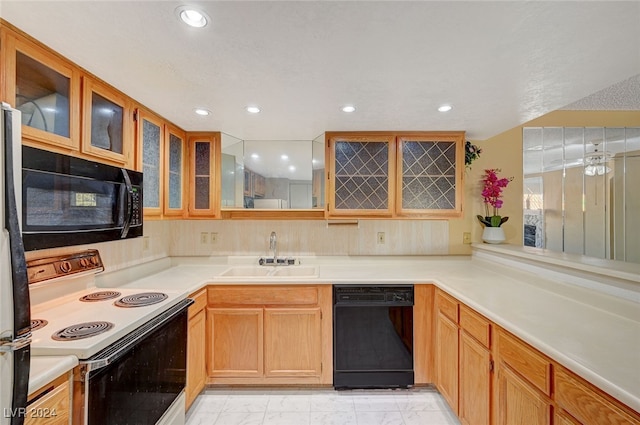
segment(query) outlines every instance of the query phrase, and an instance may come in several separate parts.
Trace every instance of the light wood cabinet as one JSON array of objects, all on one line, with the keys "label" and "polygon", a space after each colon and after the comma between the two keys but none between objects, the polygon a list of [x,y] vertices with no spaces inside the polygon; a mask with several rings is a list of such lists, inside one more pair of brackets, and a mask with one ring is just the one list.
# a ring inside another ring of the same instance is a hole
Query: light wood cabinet
[{"label": "light wood cabinet", "polygon": [[67,425],[70,423],[71,407],[71,388],[69,375],[64,375],[30,395],[26,410],[24,424],[33,425]]},{"label": "light wood cabinet", "polygon": [[242,378],[263,376],[263,340],[264,336],[263,321],[263,308],[242,308],[207,308],[208,359],[208,376],[213,377],[235,377]]},{"label": "light wood cabinet", "polygon": [[206,378],[206,370],[205,366],[206,352],[206,290],[202,290],[197,293],[190,296],[195,302],[189,307],[188,316],[187,353],[187,371],[185,392],[186,398],[186,409],[188,410],[195,399],[205,386]]},{"label": "light wood cabinet", "polygon": [[464,165],[464,132],[370,132],[332,132],[326,134],[329,185],[327,216],[332,217],[365,217],[410,218],[459,217],[462,213],[462,193]]},{"label": "light wood cabinet", "polygon": [[221,156],[220,137],[219,133],[187,133],[189,153],[189,198],[188,215],[191,217],[216,218],[220,216],[220,196],[217,195],[221,180],[220,169],[217,162]]},{"label": "light wood cabinet", "polygon": [[587,425],[607,425],[640,424],[640,418],[632,412],[595,387],[561,366],[555,369],[555,400],[563,409],[576,419],[575,423],[581,423]]},{"label": "light wood cabinet", "polygon": [[462,424],[475,425],[490,425],[491,355],[489,349],[475,339],[462,328],[460,335],[459,391],[459,418]]},{"label": "light wood cabinet", "polygon": [[497,376],[497,400],[496,407],[497,419],[496,424],[501,425],[525,424],[530,425],[550,425],[551,415],[551,402],[533,386],[511,369],[508,365],[505,364],[500,366]]},{"label": "light wood cabinet", "polygon": [[329,187],[328,216],[392,216],[394,209],[393,185],[395,172],[395,137],[391,135],[381,135],[334,134],[327,133],[327,142],[330,158],[328,168],[330,178]]},{"label": "light wood cabinet", "polygon": [[85,75],[83,79],[83,105],[82,136],[81,151],[85,154],[116,163],[128,168],[133,168],[134,164],[133,155],[133,133],[132,129],[133,119],[130,101],[127,97],[105,84]]},{"label": "light wood cabinet", "polygon": [[3,25],[1,30],[2,42],[2,84],[3,100],[22,111],[22,135],[25,144],[45,149],[56,150],[60,152],[79,151],[80,141],[80,70],[70,62],[41,45],[12,31],[8,27]]},{"label": "light wood cabinet", "polygon": [[458,217],[462,215],[462,192],[459,188],[463,187],[464,157],[464,133],[459,131],[454,133],[435,133],[428,135],[404,136],[397,138],[397,168],[398,176],[396,180],[396,207],[397,215],[402,216]]},{"label": "light wood cabinet", "polygon": [[[207,329],[207,371],[209,384],[332,384],[332,341],[330,313],[331,309],[331,285],[307,286],[257,286],[212,286],[208,288]],[[325,313],[329,319],[324,319]]]},{"label": "light wood cabinet", "polygon": [[138,169],[144,173],[143,190],[143,198],[144,214],[145,218],[154,217],[160,217],[163,211],[164,193],[163,187],[164,163],[163,158],[165,150],[163,134],[163,127],[164,123],[161,118],[144,109],[140,108],[136,112],[135,119],[137,123],[137,136],[138,156],[137,163]]},{"label": "light wood cabinet", "polygon": [[172,125],[166,123],[164,131],[164,167],[165,171],[164,176],[164,183],[165,199],[163,213],[164,217],[171,217],[180,218],[186,216],[188,201],[188,193],[186,189],[187,181],[187,144],[186,133]]},{"label": "light wood cabinet", "polygon": [[436,386],[454,412],[458,415],[458,402],[459,364],[459,336],[457,320],[458,315],[457,310],[457,303],[452,311],[452,299],[440,291],[436,291],[436,319],[435,342],[435,360]]}]

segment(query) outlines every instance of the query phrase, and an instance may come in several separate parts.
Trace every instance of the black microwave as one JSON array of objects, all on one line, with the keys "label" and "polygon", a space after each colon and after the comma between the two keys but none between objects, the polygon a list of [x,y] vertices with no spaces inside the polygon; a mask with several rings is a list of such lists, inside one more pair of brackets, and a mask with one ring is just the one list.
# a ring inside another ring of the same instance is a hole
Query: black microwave
[{"label": "black microwave", "polygon": [[142,195],[143,177],[142,173],[135,171],[34,148],[23,145],[22,153],[22,234],[25,251],[49,248],[102,242],[142,236],[143,232]]}]

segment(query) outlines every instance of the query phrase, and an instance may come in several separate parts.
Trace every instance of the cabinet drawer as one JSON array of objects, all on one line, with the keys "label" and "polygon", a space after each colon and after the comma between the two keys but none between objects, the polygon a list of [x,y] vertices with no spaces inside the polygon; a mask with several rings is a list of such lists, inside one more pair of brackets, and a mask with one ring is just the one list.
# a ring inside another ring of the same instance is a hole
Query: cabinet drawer
[{"label": "cabinet drawer", "polygon": [[193,318],[197,313],[206,307],[207,299],[207,293],[206,289],[203,289],[191,295],[188,297],[194,300],[194,304],[191,305],[188,310],[189,314],[189,319]]},{"label": "cabinet drawer", "polygon": [[551,365],[549,360],[535,349],[530,347],[518,339],[502,331],[497,334],[497,346],[499,359],[507,363],[517,372],[545,394],[550,396],[551,384]]},{"label": "cabinet drawer", "polygon": [[208,300],[208,305],[318,305],[318,288],[305,286],[273,286],[215,286],[209,287],[207,292]]},{"label": "cabinet drawer", "polygon": [[488,348],[490,347],[490,337],[491,327],[489,321],[465,305],[460,305],[460,325],[463,330],[477,340],[483,345]]},{"label": "cabinet drawer", "polygon": [[66,380],[51,391],[27,406],[24,424],[33,424],[60,425],[69,423],[70,413],[70,390],[69,381]]},{"label": "cabinet drawer", "polygon": [[456,300],[447,294],[439,290],[438,289],[436,297],[436,309],[453,321],[457,324],[458,322],[458,304]]},{"label": "cabinet drawer", "polygon": [[581,422],[586,424],[611,425],[634,424],[640,423],[640,417],[633,417],[625,412],[602,394],[580,378],[576,376],[562,367],[558,367],[555,376],[555,399],[564,409]]}]

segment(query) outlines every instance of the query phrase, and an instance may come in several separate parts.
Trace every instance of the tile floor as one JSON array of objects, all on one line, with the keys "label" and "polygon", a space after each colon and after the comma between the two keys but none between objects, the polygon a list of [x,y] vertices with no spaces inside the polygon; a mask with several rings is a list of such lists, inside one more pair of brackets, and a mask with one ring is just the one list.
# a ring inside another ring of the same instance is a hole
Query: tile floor
[{"label": "tile floor", "polygon": [[194,402],[186,417],[186,425],[458,425],[459,423],[438,392],[430,388],[420,389],[413,388],[408,390],[365,390],[335,391],[331,389],[296,390],[253,389],[249,390],[227,389],[210,389],[202,393]]}]

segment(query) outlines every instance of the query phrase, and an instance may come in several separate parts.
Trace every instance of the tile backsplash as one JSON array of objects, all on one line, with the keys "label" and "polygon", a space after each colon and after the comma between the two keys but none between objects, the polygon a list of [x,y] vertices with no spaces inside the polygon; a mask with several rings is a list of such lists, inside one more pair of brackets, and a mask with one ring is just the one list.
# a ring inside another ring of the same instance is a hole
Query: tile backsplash
[{"label": "tile backsplash", "polygon": [[[171,221],[145,221],[144,226],[144,237],[96,244],[40,250],[27,253],[27,259],[31,259],[80,251],[84,249],[99,249],[106,270],[114,271],[170,256],[211,256],[244,255],[266,256],[271,254],[269,250],[269,236],[273,230],[277,235],[278,256],[337,255],[447,255],[449,246],[448,222],[443,220],[364,220],[351,224],[328,224],[323,220],[175,220]],[[378,243],[378,233],[384,233],[384,243]],[[212,233],[217,235],[212,243]]]},{"label": "tile backsplash", "polygon": [[[183,220],[171,222],[170,256],[251,255],[270,255],[269,246],[269,237],[272,231],[276,231],[278,244],[278,255],[293,255],[448,255],[449,239],[448,221],[442,220],[361,220],[353,224],[329,224],[323,220]],[[384,243],[378,243],[378,233],[384,233]]]}]

